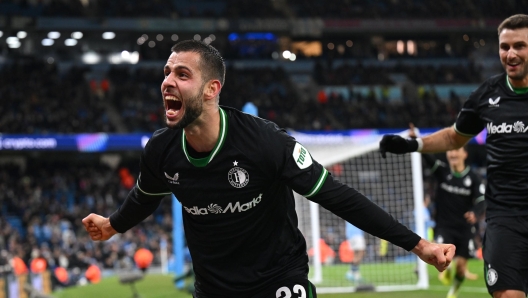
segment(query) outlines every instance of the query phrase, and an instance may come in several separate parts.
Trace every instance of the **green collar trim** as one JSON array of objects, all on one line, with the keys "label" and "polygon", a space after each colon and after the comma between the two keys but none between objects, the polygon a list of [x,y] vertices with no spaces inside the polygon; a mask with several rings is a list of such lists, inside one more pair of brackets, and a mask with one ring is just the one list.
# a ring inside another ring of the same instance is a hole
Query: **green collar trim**
[{"label": "green collar trim", "polygon": [[222,108],[219,108],[220,114],[220,133],[219,137],[215,146],[211,152],[207,157],[199,158],[194,158],[189,155],[185,139],[185,132],[183,129],[182,138],[182,146],[184,153],[186,157],[190,163],[197,167],[204,167],[210,163],[211,161],[217,154],[223,146],[225,142],[226,137],[228,129],[228,125],[227,116],[225,112]]},{"label": "green collar trim", "polygon": [[470,167],[469,166],[465,166],[467,167],[461,172],[456,172],[452,171],[452,175],[457,178],[459,178],[463,177],[470,171]]},{"label": "green collar trim", "polygon": [[509,78],[510,77],[506,76],[506,81],[507,85],[514,93],[519,94],[524,94],[528,93],[528,87],[516,88],[513,87],[509,81]]}]

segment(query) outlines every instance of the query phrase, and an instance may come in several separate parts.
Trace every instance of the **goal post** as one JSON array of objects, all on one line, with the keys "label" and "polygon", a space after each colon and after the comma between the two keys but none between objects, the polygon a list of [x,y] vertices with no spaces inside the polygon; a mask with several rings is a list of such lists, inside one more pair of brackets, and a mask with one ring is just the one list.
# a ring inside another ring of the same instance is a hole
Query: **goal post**
[{"label": "goal post", "polygon": [[[421,236],[426,238],[423,198],[423,178],[420,152],[402,155],[388,154],[386,159],[382,158],[378,152],[380,136],[367,129],[356,135],[326,135],[291,132],[294,137],[309,150],[313,158],[323,165],[340,181],[358,190],[401,222]],[[424,289],[428,288],[427,265],[413,254],[403,249],[371,235],[365,233],[366,247],[364,256],[359,268],[362,280],[352,280],[346,276],[351,267],[350,261],[343,257],[339,247],[346,241],[346,226],[345,221],[317,204],[295,193],[297,213],[299,217],[299,227],[307,241],[310,259],[310,280],[317,285],[319,293],[353,292],[367,289],[377,291],[390,291]]]}]

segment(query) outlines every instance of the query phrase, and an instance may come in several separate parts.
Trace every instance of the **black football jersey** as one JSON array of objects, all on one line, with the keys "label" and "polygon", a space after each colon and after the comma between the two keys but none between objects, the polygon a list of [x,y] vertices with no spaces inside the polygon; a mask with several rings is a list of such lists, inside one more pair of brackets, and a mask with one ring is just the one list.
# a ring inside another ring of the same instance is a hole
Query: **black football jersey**
[{"label": "black football jersey", "polygon": [[455,125],[455,130],[462,135],[474,136],[481,132],[484,127],[487,131],[486,143],[487,153],[487,184],[485,193],[487,205],[486,216],[490,218],[496,216],[528,216],[528,93],[517,94],[508,82],[507,75],[503,73],[487,80],[473,92],[465,103],[457,118]]},{"label": "black football jersey", "polygon": [[[140,171],[135,193],[145,199],[158,197],[173,193],[183,206],[183,219],[187,242],[191,255],[196,276],[196,290],[208,297],[249,297],[267,285],[285,278],[308,274],[308,259],[305,239],[299,230],[292,190],[312,200],[370,233],[386,239],[408,250],[412,249],[418,242],[420,238],[358,192],[334,179],[324,167],[312,159],[307,149],[272,122],[225,107],[220,107],[221,129],[217,144],[207,156],[200,158],[191,157],[183,129],[163,129],[156,132],[147,144],[141,158]],[[124,218],[132,218],[130,212],[123,216],[131,208],[125,207],[111,217],[111,225],[120,232],[129,228],[131,224],[124,224]],[[135,199],[125,204],[132,205]]]},{"label": "black football jersey", "polygon": [[437,181],[437,186],[435,198],[435,204],[436,214],[435,218],[436,226],[440,228],[452,228],[459,229],[463,227],[470,229],[472,225],[468,223],[464,217],[464,213],[470,211],[474,211],[473,209],[476,204],[484,200],[485,187],[478,175],[472,171],[468,165],[461,173],[453,172],[448,165],[440,160],[435,160],[431,170]]}]

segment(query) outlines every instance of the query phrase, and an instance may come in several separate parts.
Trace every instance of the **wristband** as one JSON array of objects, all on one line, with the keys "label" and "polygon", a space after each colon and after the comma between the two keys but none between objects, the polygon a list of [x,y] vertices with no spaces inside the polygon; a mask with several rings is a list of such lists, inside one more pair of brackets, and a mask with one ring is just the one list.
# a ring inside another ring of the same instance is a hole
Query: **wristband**
[{"label": "wristband", "polygon": [[418,145],[418,147],[416,151],[419,152],[421,152],[423,148],[423,140],[420,138],[416,138],[415,140],[417,141]]}]

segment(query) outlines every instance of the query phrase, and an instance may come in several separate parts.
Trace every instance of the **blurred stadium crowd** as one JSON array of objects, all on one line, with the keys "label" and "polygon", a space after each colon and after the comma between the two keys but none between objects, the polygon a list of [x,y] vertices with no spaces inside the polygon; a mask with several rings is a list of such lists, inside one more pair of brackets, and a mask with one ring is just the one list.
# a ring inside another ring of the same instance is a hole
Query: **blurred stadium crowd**
[{"label": "blurred stadium crowd", "polygon": [[26,165],[14,164],[0,164],[0,201],[2,205],[2,215],[0,221],[0,266],[8,265],[11,257],[19,257],[29,265],[34,258],[45,258],[49,268],[61,267],[82,272],[94,263],[104,269],[131,270],[136,267],[133,260],[134,253],[140,248],[146,248],[154,253],[154,264],[160,265],[160,243],[165,242],[170,252],[171,246],[171,238],[172,224],[170,200],[166,200],[156,213],[134,228],[106,242],[92,242],[84,231],[81,221],[88,213],[110,214],[121,204],[135,182],[137,175],[124,166],[114,169],[102,164],[83,162],[74,163],[57,161],[47,162],[38,159]]},{"label": "blurred stadium crowd", "polygon": [[[322,52],[317,58],[296,51],[300,72],[274,58],[280,47],[280,40],[244,40],[219,36],[214,44],[227,60],[226,82],[220,97],[220,104],[241,109],[249,101],[257,106],[259,116],[276,122],[279,126],[296,130],[339,130],[357,128],[406,128],[410,121],[418,127],[444,127],[452,124],[467,94],[456,86],[476,86],[491,70],[483,68],[489,58],[497,60],[494,41],[476,43],[469,46],[437,47],[411,55],[391,51],[380,57],[379,46],[369,42],[355,42],[353,47],[334,50],[331,36],[324,39]],[[49,160],[43,155],[33,156],[30,151],[22,164],[3,160],[0,164],[0,201],[2,208],[0,222],[0,265],[8,264],[10,258],[16,255],[29,264],[32,258],[44,257],[50,266],[86,269],[92,263],[108,269],[133,268],[132,255],[139,247],[146,247],[154,253],[154,264],[160,265],[160,240],[167,241],[170,253],[172,224],[170,200],[166,200],[154,215],[132,230],[105,243],[90,242],[80,222],[90,212],[108,215],[121,204],[137,177],[137,155],[132,162],[112,167],[76,156],[62,162],[56,158]],[[92,65],[47,57],[36,51],[29,53],[8,48],[2,39],[0,45],[0,134],[58,134],[97,132],[117,133],[152,132],[164,126],[164,112],[160,95],[160,85],[163,79],[163,66],[175,41],[166,39],[154,47],[136,46],[136,39],[131,41],[139,52],[141,64]],[[50,17],[67,18],[122,18],[157,17],[171,20],[209,18],[229,19],[250,18],[329,18],[341,20],[376,19],[439,18],[457,20],[470,20],[478,25],[488,19],[500,19],[518,12],[518,7],[528,7],[528,1],[455,0],[429,1],[410,0],[370,1],[340,0],[336,1],[311,0],[257,1],[231,0],[214,1],[198,0],[154,0],[150,1],[128,0],[111,1],[95,0],[66,1],[62,0],[0,0],[0,30],[5,30],[5,36],[17,30],[3,27],[1,20],[17,17],[40,18]],[[68,49],[59,49],[53,57],[69,57]],[[446,38],[427,37],[440,45]]]},{"label": "blurred stadium crowd", "polygon": [[[406,74],[412,83],[419,86],[442,83],[461,84],[475,83],[481,79],[477,66],[418,66],[372,67],[344,64],[333,68],[316,62],[311,77],[321,86],[343,85],[348,86],[351,95],[346,98],[339,92],[312,93],[308,98],[298,95],[299,91],[283,68],[266,67],[242,69],[227,67],[226,82],[221,94],[220,104],[241,109],[248,100],[252,102],[259,108],[259,116],[272,120],[282,127],[298,130],[333,130],[338,129],[403,127],[413,121],[422,127],[438,127],[451,125],[463,99],[452,90],[448,98],[440,98],[433,89],[418,88],[415,95],[410,94],[398,101],[390,101],[387,94],[377,94],[373,89],[366,94],[355,92],[354,85],[390,87],[395,84],[388,75],[392,72]],[[132,68],[125,66],[112,66],[101,80],[85,79],[85,74],[90,71],[90,66],[73,66],[61,73],[56,66],[32,57],[16,58],[16,60],[0,69],[0,96],[3,100],[0,110],[0,123],[3,132],[32,134],[98,132],[152,132],[164,126],[164,112],[159,88],[164,75],[159,67]]]},{"label": "blurred stadium crowd", "polygon": [[499,2],[491,0],[446,0],[438,2],[413,0],[371,1],[337,0],[333,1],[313,0],[306,1],[294,0],[288,0],[283,3],[290,8],[287,12],[274,6],[271,1],[264,1],[250,2],[242,0],[200,1],[155,0],[147,2],[138,0],[129,1],[125,0],[113,1],[95,0],[75,1],[53,0],[2,0],[0,6],[5,14],[14,15],[37,16],[53,16],[98,17],[104,16],[121,17],[142,17],[149,16],[178,18],[207,17],[239,18],[244,17],[269,17],[282,18],[291,16],[296,17],[366,18],[406,18],[410,17],[433,18],[501,18],[507,15],[518,13],[518,7],[522,7],[527,5],[526,1],[505,1]]}]

